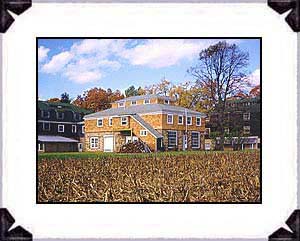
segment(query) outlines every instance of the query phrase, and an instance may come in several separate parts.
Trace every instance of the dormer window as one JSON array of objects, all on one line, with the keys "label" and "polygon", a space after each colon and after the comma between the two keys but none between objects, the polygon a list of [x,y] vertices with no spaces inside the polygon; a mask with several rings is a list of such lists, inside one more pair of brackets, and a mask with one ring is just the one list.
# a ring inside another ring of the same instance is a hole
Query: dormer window
[{"label": "dormer window", "polygon": [[144,100],[144,104],[150,104],[150,100],[148,99],[146,100]]},{"label": "dormer window", "polygon": [[168,105],[169,105],[170,101],[169,103],[169,100],[165,100],[164,103]]},{"label": "dormer window", "polygon": [[131,105],[137,105],[137,101],[131,101]]},{"label": "dormer window", "polygon": [[64,119],[64,113],[62,112],[57,112],[57,119],[61,120]]},{"label": "dormer window", "polygon": [[42,110],[41,113],[42,118],[48,118],[46,119],[50,118],[50,111],[48,111]]},{"label": "dormer window", "polygon": [[119,104],[118,102],[118,107],[124,107],[125,105],[125,103],[124,102],[120,102]]}]

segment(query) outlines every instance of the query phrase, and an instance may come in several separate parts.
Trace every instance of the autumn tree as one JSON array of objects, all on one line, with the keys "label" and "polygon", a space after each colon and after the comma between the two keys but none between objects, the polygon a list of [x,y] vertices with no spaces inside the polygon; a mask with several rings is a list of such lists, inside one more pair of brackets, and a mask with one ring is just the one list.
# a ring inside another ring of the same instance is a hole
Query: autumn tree
[{"label": "autumn tree", "polygon": [[56,98],[51,98],[46,101],[54,103],[56,102],[60,102],[60,99],[55,97]]},{"label": "autumn tree", "polygon": [[124,98],[124,96],[119,90],[113,91],[110,89],[105,90],[105,89],[95,87],[91,89],[84,92],[83,95],[78,95],[76,99],[73,102],[74,105],[87,109],[93,110],[95,112],[111,108],[111,103],[120,99]]},{"label": "autumn tree", "polygon": [[262,94],[261,93],[260,85],[258,85],[256,86],[250,90],[249,95],[251,97],[258,97]]},{"label": "autumn tree", "polygon": [[205,98],[208,98],[213,110],[218,113],[218,118],[217,122],[220,135],[220,149],[224,150],[224,126],[226,102],[228,98],[244,91],[249,86],[249,82],[246,76],[247,67],[249,63],[249,54],[243,51],[235,44],[230,44],[225,41],[222,41],[203,50],[199,53],[199,57],[197,65],[189,69],[188,73],[195,78],[197,86],[205,91]]}]

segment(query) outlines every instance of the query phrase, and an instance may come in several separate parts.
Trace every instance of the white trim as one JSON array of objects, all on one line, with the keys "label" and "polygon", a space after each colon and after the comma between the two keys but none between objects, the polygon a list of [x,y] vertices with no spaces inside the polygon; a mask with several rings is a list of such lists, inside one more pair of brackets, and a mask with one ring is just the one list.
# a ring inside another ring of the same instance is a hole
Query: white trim
[{"label": "white trim", "polygon": [[[58,120],[63,120],[65,116],[64,113],[65,112],[57,111],[56,112],[56,116]],[[62,118],[59,118],[59,113],[63,114],[62,115]]]},{"label": "white trim", "polygon": [[[45,118],[49,119],[51,114],[50,115],[50,111],[41,110],[41,117],[44,118]],[[46,116],[44,116],[45,111],[46,112],[49,114]]]},{"label": "white trim", "polygon": [[[151,100],[149,99],[145,99],[144,102],[145,105],[150,104],[151,104]],[[147,100],[149,103],[146,103]]]},{"label": "white trim", "polygon": [[[192,131],[191,134],[191,145],[192,149],[194,149],[192,148],[196,149],[200,148],[200,145],[201,133],[197,131]],[[193,141],[192,135],[193,133],[197,133],[198,135],[198,146],[194,146],[193,148]]]},{"label": "white trim", "polygon": [[[134,116],[131,116],[134,120],[140,124],[143,128],[148,129],[148,128],[144,126],[144,125],[134,118]],[[155,139],[159,138],[163,138],[161,137],[157,137],[150,131],[148,131]],[[154,129],[154,128],[153,127],[153,129]]]},{"label": "white trim", "polygon": [[[89,140],[89,148],[92,149],[98,149],[99,147],[99,137],[90,137]],[[97,147],[96,144],[95,146],[96,142],[92,143],[92,139],[95,140],[97,140]]]},{"label": "white trim", "polygon": [[[103,123],[104,121],[102,116],[101,118],[97,118],[97,127],[103,127]],[[100,126],[99,124],[99,120],[102,120],[102,124]]]},{"label": "white trim", "polygon": [[169,105],[170,104],[170,100],[164,100],[164,104]]},{"label": "white trim", "polygon": [[[38,151],[45,151],[45,144],[43,143],[38,143]],[[42,148],[41,149],[41,147],[42,147]]]},{"label": "white trim", "polygon": [[82,125],[81,130],[82,134],[86,133],[85,132],[85,127],[86,126]]},{"label": "white trim", "polygon": [[[57,128],[57,132],[62,133],[64,133],[64,125],[58,125]],[[60,129],[61,126],[63,128],[61,132],[59,129]]]},{"label": "white trim", "polygon": [[[190,115],[186,117],[186,125],[191,126],[193,121],[192,120],[192,115],[191,117]],[[188,119],[191,118],[191,122],[192,123],[188,124]]]},{"label": "white trim", "polygon": [[[77,133],[77,126],[76,125],[72,125],[72,133]],[[75,131],[73,131],[73,127],[75,127]]]},{"label": "white trim", "polygon": [[[140,136],[147,136],[148,132],[147,130],[140,130]],[[144,132],[144,133],[143,132]],[[142,134],[143,133],[143,134]]]},{"label": "white trim", "polygon": [[[173,124],[174,120],[174,115],[172,114],[167,114],[167,120],[167,124]],[[168,117],[171,116],[172,116],[172,120],[173,121],[169,122],[169,118]]]},{"label": "white trim", "polygon": [[[201,121],[202,122],[201,116],[196,116],[196,126],[202,126],[200,125],[202,125]],[[200,117],[200,124],[198,125],[197,122],[197,121]]]},{"label": "white trim", "polygon": [[[132,106],[137,105],[137,101],[131,101],[131,104]],[[132,103],[135,102],[135,104]]]},{"label": "white trim", "polygon": [[112,126],[113,124],[113,117],[109,117],[108,122],[109,126]]},{"label": "white trim", "polygon": [[82,124],[82,122],[66,122],[60,121],[62,122],[58,121],[50,121],[42,120],[38,120],[38,123],[56,123],[61,124],[59,123],[64,124]]},{"label": "white trim", "polygon": [[[120,122],[121,126],[124,126],[128,125],[128,116],[121,116],[120,118]],[[122,118],[126,118],[126,124],[122,124]]]},{"label": "white trim", "polygon": [[112,137],[113,139],[113,147],[111,152],[113,152],[114,152],[115,148],[115,139],[114,135],[108,134],[107,135],[103,135],[103,152],[109,152],[111,151],[105,151],[104,144],[104,139],[107,138]]},{"label": "white trim", "polygon": [[[125,101],[118,103],[118,107],[119,107],[125,107]],[[123,106],[121,106],[121,105],[122,105]]]},{"label": "white trim", "polygon": [[[183,125],[184,123],[184,116],[182,115],[178,115],[178,125]],[[179,121],[179,117],[182,117],[182,122],[180,123]]]}]

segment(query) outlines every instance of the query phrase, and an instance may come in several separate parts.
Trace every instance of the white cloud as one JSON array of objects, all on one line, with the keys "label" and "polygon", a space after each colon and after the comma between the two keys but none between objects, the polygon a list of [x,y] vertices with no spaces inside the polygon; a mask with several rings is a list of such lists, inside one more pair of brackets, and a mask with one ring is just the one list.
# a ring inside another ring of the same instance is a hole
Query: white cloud
[{"label": "white cloud", "polygon": [[48,52],[51,50],[48,48],[43,47],[45,46],[40,46],[38,49],[38,62],[42,62],[46,60],[48,56]]},{"label": "white cloud", "polygon": [[260,83],[260,69],[257,69],[251,73],[249,77],[249,81],[250,83],[253,87],[259,85]]},{"label": "white cloud", "polygon": [[73,56],[71,52],[65,51],[53,56],[51,60],[42,67],[42,70],[47,73],[56,73],[61,71],[69,62],[72,58]]},{"label": "white cloud", "polygon": [[186,59],[190,59],[198,55],[200,51],[217,42],[221,40],[197,40],[175,39],[155,39],[147,41],[143,44],[138,45],[133,48],[123,50],[120,54],[120,56],[128,60],[132,65],[136,65],[147,66],[153,68],[159,68],[166,67],[178,64],[181,60]]},{"label": "white cloud", "polygon": [[72,70],[66,71],[64,74],[68,79],[77,83],[81,84],[98,81],[99,80],[101,79],[102,75],[99,71],[94,70],[88,71],[89,70],[82,72],[75,69],[74,69]]}]

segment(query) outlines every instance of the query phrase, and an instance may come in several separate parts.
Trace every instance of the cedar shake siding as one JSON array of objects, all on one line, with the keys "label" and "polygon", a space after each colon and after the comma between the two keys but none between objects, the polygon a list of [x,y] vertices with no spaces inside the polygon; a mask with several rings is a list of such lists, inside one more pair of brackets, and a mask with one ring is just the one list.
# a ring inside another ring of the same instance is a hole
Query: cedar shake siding
[{"label": "cedar shake siding", "polygon": [[[85,150],[90,151],[105,151],[104,139],[109,135],[111,139],[110,146],[110,151],[118,152],[123,144],[132,140],[140,140],[147,144],[152,151],[169,150],[197,150],[204,149],[205,119],[205,114],[174,105],[174,100],[170,97],[154,95],[131,97],[112,103],[112,108],[84,116],[85,130]],[[189,125],[186,125],[186,115],[189,119]],[[124,103],[122,107],[118,107],[120,103]]]}]

